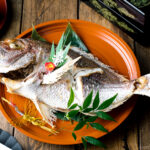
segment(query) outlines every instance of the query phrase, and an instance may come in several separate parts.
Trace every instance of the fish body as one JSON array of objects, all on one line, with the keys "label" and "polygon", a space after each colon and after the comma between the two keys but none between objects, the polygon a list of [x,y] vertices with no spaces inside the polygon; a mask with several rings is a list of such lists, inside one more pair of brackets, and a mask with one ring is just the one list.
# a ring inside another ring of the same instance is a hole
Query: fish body
[{"label": "fish body", "polygon": [[45,61],[48,60],[50,54],[51,44],[44,42],[37,41],[29,39],[18,39],[13,41],[6,41],[0,42],[0,66],[1,82],[6,85],[8,92],[17,94],[25,97],[33,101],[36,107],[41,114],[44,120],[48,122],[51,126],[56,119],[57,119],[53,112],[57,111],[68,112],[69,110],[67,106],[70,94],[70,89],[72,88],[75,94],[74,102],[81,106],[89,93],[93,90],[93,98],[99,90],[101,103],[105,100],[112,97],[117,93],[118,95],[112,105],[102,111],[107,112],[121,105],[127,100],[134,94],[138,94],[150,96],[149,88],[150,86],[150,80],[149,82],[150,75],[146,75],[136,80],[130,81],[123,76],[118,74],[108,66],[104,64],[99,60],[91,54],[84,52],[80,49],[76,47],[71,47],[67,56],[67,62],[61,67],[57,69],[52,72],[47,71],[44,65]]}]

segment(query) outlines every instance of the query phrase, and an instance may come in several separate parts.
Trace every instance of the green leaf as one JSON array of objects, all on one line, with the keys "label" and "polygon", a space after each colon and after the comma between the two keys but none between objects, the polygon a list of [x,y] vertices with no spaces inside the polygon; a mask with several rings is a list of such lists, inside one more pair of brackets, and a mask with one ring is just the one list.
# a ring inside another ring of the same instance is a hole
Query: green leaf
[{"label": "green leaf", "polygon": [[65,31],[64,36],[64,40],[63,45],[68,45],[71,41],[71,45],[74,46],[75,46],[82,49],[83,51],[88,52],[89,52],[89,51],[85,45],[81,40],[79,37],[72,28],[69,22],[68,25]]},{"label": "green leaf", "polygon": [[32,28],[32,33],[31,38],[34,40],[43,41],[41,42],[46,42],[46,40],[40,36],[33,25],[32,24],[33,30]]},{"label": "green leaf", "polygon": [[77,107],[79,105],[75,103],[74,105],[73,103],[73,105],[69,107],[69,109],[73,109]]},{"label": "green leaf", "polygon": [[87,113],[93,110],[93,108],[87,108],[82,111],[85,113]]},{"label": "green leaf", "polygon": [[112,117],[105,112],[100,111],[96,113],[99,118],[106,120],[108,120],[116,122]]},{"label": "green leaf", "polygon": [[68,111],[68,116],[71,118],[75,116],[75,114],[76,116],[79,111],[80,110],[78,110],[73,110],[69,112]]},{"label": "green leaf", "polygon": [[85,109],[91,104],[93,92],[92,90],[89,95],[88,95],[84,101],[83,105],[83,109]]},{"label": "green leaf", "polygon": [[54,43],[52,43],[51,51],[49,61],[52,62],[53,62],[53,58],[55,54],[55,50]]},{"label": "green leaf", "polygon": [[93,104],[93,109],[96,109],[99,105],[99,101],[100,103],[99,98],[99,91],[98,91],[94,99]]},{"label": "green leaf", "polygon": [[66,63],[67,59],[66,58],[63,62],[58,64],[57,67],[58,68],[62,66]]},{"label": "green leaf", "polygon": [[88,118],[87,117],[86,122],[93,122],[99,117],[95,116],[93,116]]},{"label": "green leaf", "polygon": [[115,95],[109,99],[105,101],[99,106],[98,110],[101,110],[106,108],[110,106],[116,98],[118,94]]},{"label": "green leaf", "polygon": [[95,145],[101,147],[106,148],[105,144],[104,144],[98,140],[93,137],[89,136],[84,136],[85,140],[89,143],[93,145]]},{"label": "green leaf", "polygon": [[64,50],[63,55],[63,59],[65,59],[69,50],[71,43],[71,41],[66,47]]},{"label": "green leaf", "polygon": [[76,135],[73,131],[72,134],[73,137],[75,141],[76,139]]},{"label": "green leaf", "polygon": [[74,93],[72,88],[71,87],[70,93],[70,97],[67,105],[68,107],[69,108],[73,102],[74,100]]},{"label": "green leaf", "polygon": [[90,126],[95,129],[100,131],[107,132],[109,131],[103,127],[103,126],[98,123],[90,123]]},{"label": "green leaf", "polygon": [[56,49],[56,56],[60,51],[61,49],[62,51],[63,47],[64,35],[65,34],[62,34],[61,39],[60,39]]},{"label": "green leaf", "polygon": [[65,117],[66,115],[66,113],[57,111],[55,114],[58,119],[63,120],[69,120]]},{"label": "green leaf", "polygon": [[84,150],[87,150],[87,142],[86,141],[82,136],[81,140],[82,138],[82,142],[84,146]]},{"label": "green leaf", "polygon": [[83,128],[86,123],[85,121],[82,121],[78,123],[74,129],[74,131],[81,130],[79,129]]}]

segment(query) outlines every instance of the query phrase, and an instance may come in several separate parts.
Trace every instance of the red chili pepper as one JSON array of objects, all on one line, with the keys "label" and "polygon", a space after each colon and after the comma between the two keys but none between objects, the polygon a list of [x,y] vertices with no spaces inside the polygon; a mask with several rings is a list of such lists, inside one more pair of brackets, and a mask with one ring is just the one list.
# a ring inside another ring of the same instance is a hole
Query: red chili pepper
[{"label": "red chili pepper", "polygon": [[45,64],[45,68],[49,71],[53,71],[55,68],[56,67],[54,63],[50,62],[46,62]]}]

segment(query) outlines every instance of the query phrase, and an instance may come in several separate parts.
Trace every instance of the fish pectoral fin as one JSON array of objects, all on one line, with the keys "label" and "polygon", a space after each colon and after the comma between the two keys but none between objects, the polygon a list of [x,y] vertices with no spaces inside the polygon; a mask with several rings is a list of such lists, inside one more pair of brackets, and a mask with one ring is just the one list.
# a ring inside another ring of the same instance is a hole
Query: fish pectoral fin
[{"label": "fish pectoral fin", "polygon": [[75,74],[74,78],[83,77],[84,76],[88,76],[92,74],[97,73],[103,74],[103,70],[100,68],[84,68],[86,69],[81,69]]},{"label": "fish pectoral fin", "polygon": [[134,92],[134,94],[147,96],[150,97],[150,74],[146,74],[148,75],[145,75],[139,78],[134,80],[133,83],[135,87]]},{"label": "fish pectoral fin", "polygon": [[44,75],[42,84],[52,84],[58,81],[64,74],[65,73],[70,70],[73,66],[81,57],[81,56],[73,60],[66,62],[63,66],[52,72],[51,72],[46,75]]},{"label": "fish pectoral fin", "polygon": [[54,127],[53,121],[54,122],[56,122],[57,119],[54,113],[55,111],[55,110],[51,108],[46,104],[39,101],[33,101],[37,109],[41,115],[44,121],[50,125],[50,126]]},{"label": "fish pectoral fin", "polygon": [[5,84],[7,88],[7,91],[10,93],[14,93],[14,91],[20,88],[21,88],[22,84],[22,83],[23,82],[19,81],[12,80],[8,78],[2,77],[1,81],[2,80],[1,82]]}]

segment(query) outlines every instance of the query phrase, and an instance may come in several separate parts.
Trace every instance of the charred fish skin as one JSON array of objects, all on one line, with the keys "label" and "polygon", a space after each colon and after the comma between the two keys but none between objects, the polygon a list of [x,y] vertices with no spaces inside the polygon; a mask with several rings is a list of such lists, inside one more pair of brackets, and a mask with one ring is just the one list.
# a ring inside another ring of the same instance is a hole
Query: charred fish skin
[{"label": "charred fish skin", "polygon": [[[16,39],[15,41],[8,43],[0,42],[0,53],[1,55],[0,64],[1,82],[6,85],[8,92],[17,94],[25,97],[33,101],[37,109],[43,117],[43,119],[51,125],[53,124],[51,123],[57,119],[53,112],[57,110],[65,112],[69,111],[67,105],[69,99],[70,93],[70,88],[72,87],[75,94],[75,98],[74,103],[77,103],[78,105],[82,105],[87,95],[93,90],[93,98],[96,94],[99,90],[101,103],[105,100],[113,96],[118,93],[118,96],[109,108],[102,110],[107,112],[121,105],[127,100],[134,94],[138,94],[150,96],[149,88],[150,76],[149,74],[133,81],[130,81],[123,76],[118,74],[108,66],[104,64],[99,60],[91,54],[88,54],[80,49],[76,47],[71,47],[68,54],[68,60],[65,65],[55,70],[47,76],[47,72],[44,65],[50,54],[51,45],[47,43],[33,40],[29,39]],[[28,73],[22,78],[16,76],[18,72],[24,73],[23,69]],[[13,73],[17,78],[13,78],[8,74]],[[45,79],[49,77],[50,78],[54,78],[52,83],[51,79]],[[17,48],[12,44],[17,44],[19,48]],[[32,70],[28,68],[32,66]],[[13,51],[15,53],[12,55]],[[23,59],[26,58],[26,61]]]}]

